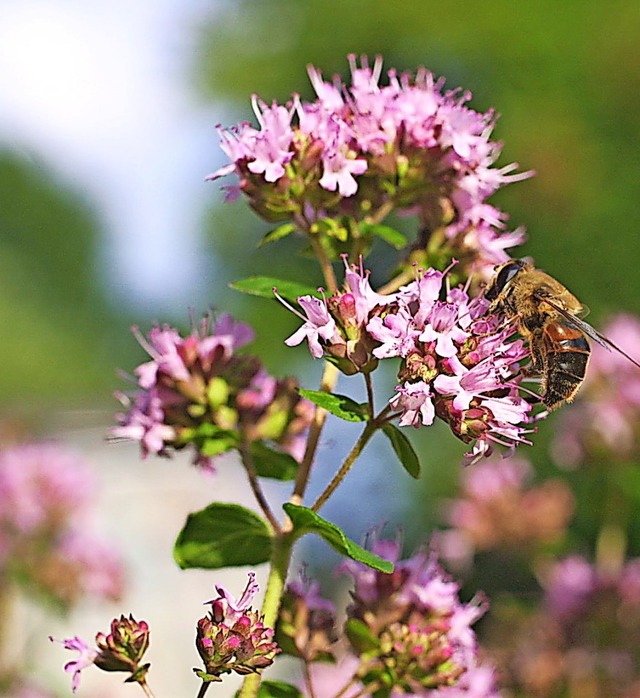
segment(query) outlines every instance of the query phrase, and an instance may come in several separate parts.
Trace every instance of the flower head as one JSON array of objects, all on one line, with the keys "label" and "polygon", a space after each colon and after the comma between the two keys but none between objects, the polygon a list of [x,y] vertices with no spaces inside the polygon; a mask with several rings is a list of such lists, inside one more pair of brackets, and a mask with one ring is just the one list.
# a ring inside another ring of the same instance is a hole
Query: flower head
[{"label": "flower head", "polygon": [[515,457],[502,458],[494,457],[462,472],[461,496],[449,503],[446,513],[446,519],[452,529],[442,534],[443,554],[447,557],[457,558],[470,557],[474,552],[506,546],[520,553],[540,545],[557,542],[564,534],[573,510],[573,497],[569,488],[563,481],[550,479],[537,486],[531,486],[532,470],[527,460]]},{"label": "flower head", "polygon": [[253,339],[253,332],[248,325],[234,321],[229,315],[222,315],[213,323],[208,316],[184,338],[173,328],[166,326],[152,328],[145,339],[135,330],[138,339],[153,359],[135,368],[137,390],[132,396],[117,394],[127,410],[116,417],[120,425],[111,430],[112,437],[139,440],[143,456],[150,453],[165,456],[190,445],[195,451],[194,461],[201,466],[210,468],[216,455],[255,441],[266,441],[295,456],[300,457],[300,441],[311,419],[310,411],[296,390],[296,383],[292,378],[276,379],[267,373],[257,357],[237,354],[237,350]]},{"label": "flower head", "polygon": [[490,138],[496,118],[493,111],[481,113],[469,108],[470,92],[444,89],[444,83],[422,67],[414,75],[388,70],[386,84],[382,80],[382,59],[378,56],[372,66],[363,56],[360,63],[350,55],[351,81],[344,85],[338,78],[327,83],[318,69],[310,66],[307,71],[318,98],[306,103],[296,96],[288,105],[266,105],[254,96],[253,105],[259,129],[245,123],[228,130],[220,129],[222,149],[231,161],[208,177],[213,180],[235,171],[239,178],[239,189],[248,197],[253,208],[267,220],[293,219],[300,223],[347,215],[360,222],[373,212],[396,209],[417,214],[424,231],[443,230],[447,254],[459,256],[466,271],[486,271],[509,258],[504,249],[522,241],[523,231],[505,232],[506,215],[486,200],[502,186],[531,176],[531,172],[513,174],[516,165],[494,166],[502,147]]},{"label": "flower head", "polygon": [[[408,693],[438,696],[459,695],[447,690],[470,680],[474,672],[479,671],[477,640],[471,627],[484,613],[488,604],[479,597],[466,604],[458,599],[459,586],[445,575],[432,552],[421,550],[408,560],[399,560],[400,540],[376,540],[371,545],[373,552],[395,563],[392,574],[384,574],[349,559],[339,569],[354,576],[353,604],[348,608],[347,634],[355,652],[361,656],[361,665],[358,674],[362,681],[379,681],[394,688],[399,694]],[[494,695],[492,681],[487,683],[486,696]]]},{"label": "flower head", "polygon": [[142,658],[149,646],[149,625],[144,621],[136,621],[131,614],[128,618],[122,615],[118,618],[112,620],[109,634],[97,633],[96,640],[99,651],[94,661],[97,667],[106,671],[119,671],[130,672],[133,681],[143,682],[150,664],[140,665]]},{"label": "flower head", "polygon": [[334,646],[338,639],[336,628],[336,610],[334,604],[320,595],[320,586],[318,582],[307,578],[303,569],[300,580],[292,581],[288,586],[283,597],[276,632],[276,639],[283,652],[303,659],[307,662],[322,661],[330,661],[334,659]]},{"label": "flower head", "polygon": [[52,443],[32,444],[13,446],[0,452],[0,572],[12,581],[36,591],[42,596],[68,609],[85,596],[115,600],[122,594],[124,582],[122,562],[114,548],[94,536],[86,526],[82,516],[88,511],[95,483],[86,462],[77,454]]},{"label": "flower head", "polygon": [[205,603],[211,604],[211,612],[197,622],[196,646],[205,666],[204,670],[194,669],[195,673],[205,682],[221,681],[220,676],[233,671],[241,675],[258,672],[270,665],[280,649],[273,639],[274,630],[264,626],[264,617],[251,609],[251,602],[258,589],[254,574],[250,572],[247,587],[238,601],[223,586],[216,586],[218,597]]},{"label": "flower head", "polygon": [[[589,369],[575,405],[563,415],[552,450],[554,456],[558,463],[567,467],[575,467],[584,459],[601,460],[603,456],[612,456],[629,461],[640,456],[640,369],[620,354],[593,343]],[[640,318],[622,314],[613,318],[604,328],[604,334],[617,346],[635,358],[640,358]]]}]

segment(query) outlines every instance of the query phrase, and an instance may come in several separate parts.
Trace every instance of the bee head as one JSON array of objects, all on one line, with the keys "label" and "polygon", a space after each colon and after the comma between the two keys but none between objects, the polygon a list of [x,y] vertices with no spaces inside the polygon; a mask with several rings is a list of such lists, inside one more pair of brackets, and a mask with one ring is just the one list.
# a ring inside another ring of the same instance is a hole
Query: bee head
[{"label": "bee head", "polygon": [[495,274],[486,287],[484,295],[486,299],[492,302],[496,300],[512,280],[526,265],[525,260],[511,260],[495,268]]}]

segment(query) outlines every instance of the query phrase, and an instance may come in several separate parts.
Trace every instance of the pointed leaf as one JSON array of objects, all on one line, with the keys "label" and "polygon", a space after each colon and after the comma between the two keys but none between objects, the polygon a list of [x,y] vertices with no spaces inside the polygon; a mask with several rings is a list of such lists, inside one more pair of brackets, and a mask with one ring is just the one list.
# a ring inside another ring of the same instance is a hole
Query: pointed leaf
[{"label": "pointed leaf", "polygon": [[315,533],[325,540],[333,549],[345,556],[362,563],[374,569],[387,573],[393,572],[394,567],[392,563],[378,556],[363,548],[348,538],[344,532],[336,525],[324,519],[309,508],[286,503],[282,506],[292,521],[296,537],[300,537],[308,533]]},{"label": "pointed leaf", "polygon": [[356,422],[367,421],[369,417],[367,412],[366,405],[362,405],[356,402],[347,396],[319,391],[303,389],[299,389],[299,393],[305,398],[336,416],[347,421]]},{"label": "pointed leaf", "polygon": [[299,464],[290,454],[280,452],[273,449],[262,442],[256,441],[250,445],[250,451],[255,469],[259,476],[271,478],[283,481],[287,481],[295,479]]},{"label": "pointed leaf", "polygon": [[391,226],[380,224],[362,224],[361,227],[364,233],[373,234],[380,238],[393,247],[398,250],[404,249],[408,243],[408,241],[404,234]]},{"label": "pointed leaf", "polygon": [[279,279],[273,277],[255,276],[229,283],[229,286],[235,290],[251,295],[267,298],[275,298],[273,289],[276,288],[280,296],[291,302],[295,302],[298,297],[308,295],[317,295],[317,289],[296,282]]},{"label": "pointed leaf", "polygon": [[272,532],[267,523],[255,513],[237,504],[213,503],[201,511],[190,514],[174,545],[174,558],[181,568],[196,568],[215,569],[225,567],[259,564],[270,560],[272,543]]},{"label": "pointed leaf", "polygon": [[279,681],[262,681],[258,690],[258,698],[303,698],[303,695],[297,687],[287,683]]},{"label": "pointed leaf", "polygon": [[286,223],[267,233],[262,239],[257,247],[261,247],[272,242],[282,239],[297,230],[297,227],[292,223]]},{"label": "pointed leaf", "polygon": [[395,452],[404,468],[410,476],[417,479],[420,475],[420,464],[419,459],[409,440],[403,432],[393,424],[388,423],[384,425],[382,429],[384,433],[388,438]]},{"label": "pointed leaf", "polygon": [[356,618],[349,618],[345,624],[344,629],[350,643],[360,655],[380,647],[380,641],[373,633],[367,624],[361,620]]}]

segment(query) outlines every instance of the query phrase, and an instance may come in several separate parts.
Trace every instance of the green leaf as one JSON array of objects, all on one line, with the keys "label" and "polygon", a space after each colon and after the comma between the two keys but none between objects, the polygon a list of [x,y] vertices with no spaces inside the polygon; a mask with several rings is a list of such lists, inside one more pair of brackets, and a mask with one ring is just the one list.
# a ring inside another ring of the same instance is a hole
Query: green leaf
[{"label": "green leaf", "polygon": [[174,545],[174,558],[181,568],[199,568],[212,569],[245,565],[255,565],[270,560],[273,534],[267,523],[255,513],[237,504],[213,503],[201,511],[190,514]]},{"label": "green leaf", "polygon": [[298,297],[308,295],[317,295],[317,289],[295,282],[278,279],[273,277],[255,276],[229,283],[229,286],[235,290],[251,295],[266,298],[274,298],[274,293],[273,289],[276,288],[279,295],[286,300],[294,303]]},{"label": "green leaf", "polygon": [[366,405],[359,404],[347,396],[319,391],[303,389],[299,389],[300,395],[317,405],[325,409],[332,414],[347,421],[356,422],[367,421],[369,417],[366,409]]},{"label": "green leaf", "polygon": [[404,249],[408,243],[408,241],[404,234],[391,226],[380,224],[361,224],[361,228],[364,233],[375,235],[393,247],[398,250]]},{"label": "green leaf", "polygon": [[417,479],[420,475],[420,464],[419,459],[409,440],[401,430],[392,424],[389,423],[384,425],[382,429],[384,433],[388,438],[395,452],[404,468],[410,476]]},{"label": "green leaf", "polygon": [[256,441],[250,445],[250,453],[258,476],[271,478],[283,481],[287,481],[295,479],[299,464],[291,455],[274,450],[262,442]]},{"label": "green leaf", "polygon": [[286,223],[279,226],[265,235],[259,243],[258,248],[268,244],[284,238],[297,230],[296,226],[292,223]]},{"label": "green leaf", "polygon": [[258,698],[303,698],[303,695],[297,687],[287,683],[279,681],[271,681],[267,680],[261,682],[258,692]]},{"label": "green leaf", "polygon": [[379,648],[380,644],[378,638],[374,635],[369,627],[362,620],[355,618],[350,618],[345,624],[344,629],[350,643],[359,654],[361,654]]},{"label": "green leaf", "polygon": [[338,526],[324,519],[307,507],[297,506],[286,502],[283,507],[293,524],[294,533],[298,538],[308,533],[315,533],[325,540],[333,549],[345,556],[362,563],[374,569],[387,573],[393,572],[394,567],[392,563],[378,556],[363,548],[348,538]]}]

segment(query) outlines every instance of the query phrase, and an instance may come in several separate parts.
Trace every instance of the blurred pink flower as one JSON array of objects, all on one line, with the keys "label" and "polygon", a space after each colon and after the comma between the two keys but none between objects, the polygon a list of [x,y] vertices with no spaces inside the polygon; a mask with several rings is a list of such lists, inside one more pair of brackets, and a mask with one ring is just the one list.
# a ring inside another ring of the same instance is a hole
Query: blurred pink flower
[{"label": "blurred pink flower", "polygon": [[[640,456],[640,369],[615,350],[610,351],[593,342],[590,362],[583,386],[574,405],[563,414],[552,448],[552,454],[558,463],[566,467],[575,467],[582,461],[589,458],[597,459],[611,455],[624,459]],[[610,340],[635,359],[640,361],[640,321],[637,317],[622,314],[615,317],[604,326],[603,332]]]}]

